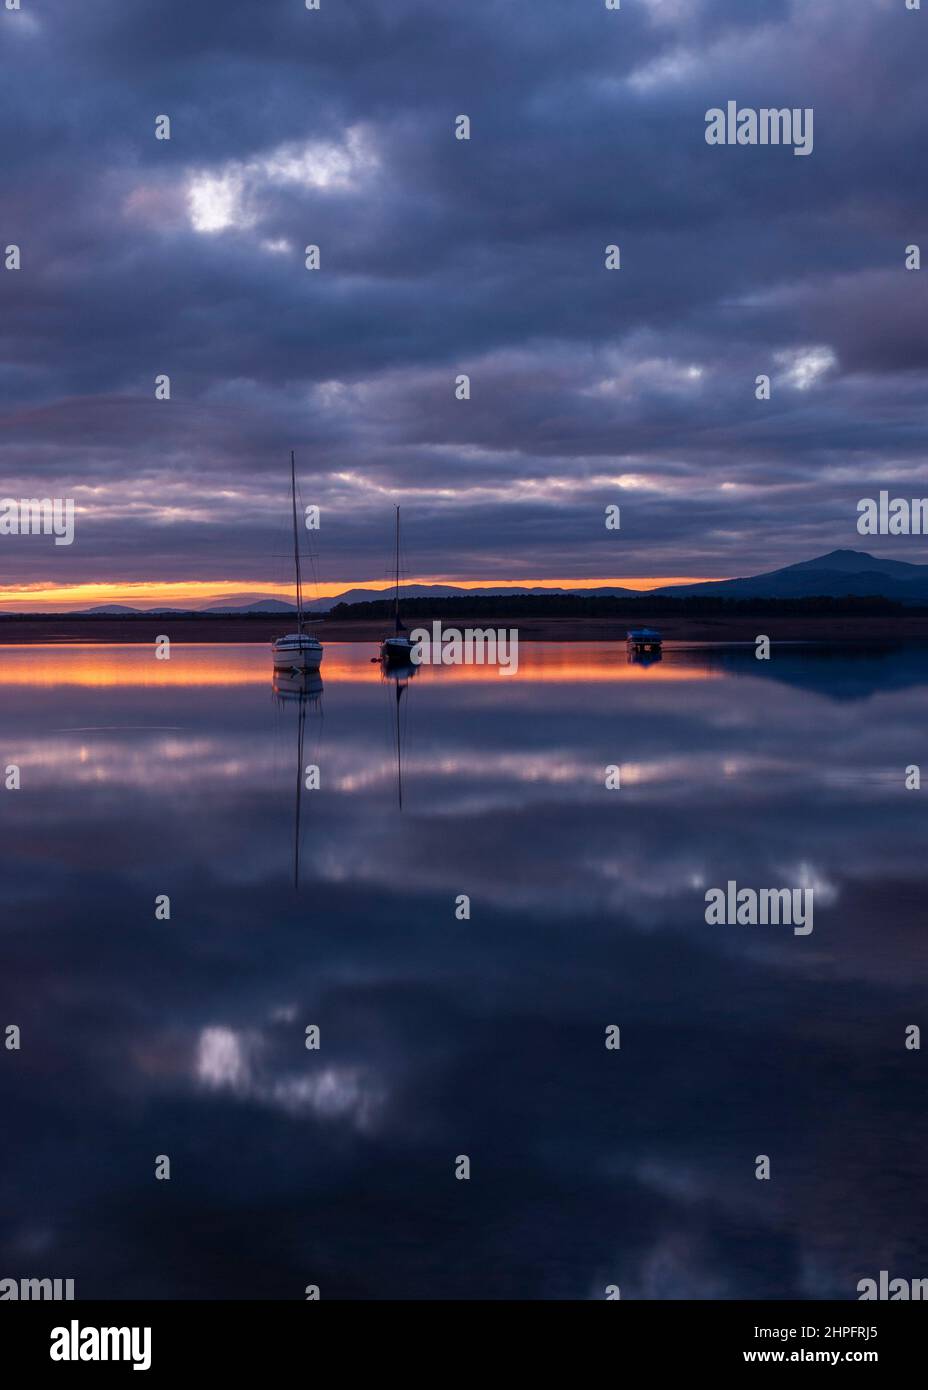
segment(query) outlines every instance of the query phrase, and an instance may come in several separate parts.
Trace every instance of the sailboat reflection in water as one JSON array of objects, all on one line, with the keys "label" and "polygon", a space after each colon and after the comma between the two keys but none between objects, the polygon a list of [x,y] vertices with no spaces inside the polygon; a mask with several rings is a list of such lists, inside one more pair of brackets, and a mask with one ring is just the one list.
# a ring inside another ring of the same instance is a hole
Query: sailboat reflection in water
[{"label": "sailboat reflection in water", "polygon": [[403,695],[407,691],[409,682],[418,673],[418,666],[409,661],[401,664],[395,657],[388,662],[384,662],[381,667],[383,684],[389,690],[393,707],[393,730],[396,765],[396,779],[398,810],[403,811],[403,765],[402,761],[406,706],[401,709]]},{"label": "sailboat reflection in water", "polygon": [[663,654],[660,648],[650,650],[629,648],[627,652],[627,660],[628,664],[647,667],[663,661]]},{"label": "sailboat reflection in water", "polygon": [[287,673],[275,670],[272,687],[275,700],[281,707],[292,707],[296,718],[297,754],[294,814],[293,860],[293,887],[299,889],[302,792],[307,775],[312,771],[304,766],[306,714],[308,710],[322,717],[321,698],[324,686],[321,676],[315,671],[296,671]]}]

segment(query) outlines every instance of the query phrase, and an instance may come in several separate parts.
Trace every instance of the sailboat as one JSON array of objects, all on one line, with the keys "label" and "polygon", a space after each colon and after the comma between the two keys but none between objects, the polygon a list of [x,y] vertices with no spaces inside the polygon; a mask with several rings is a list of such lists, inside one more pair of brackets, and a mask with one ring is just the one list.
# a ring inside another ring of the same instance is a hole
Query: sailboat
[{"label": "sailboat", "polygon": [[294,671],[298,672],[318,670],[322,662],[323,646],[316,637],[304,631],[305,619],[304,615],[297,515],[294,454],[291,450],[291,490],[297,617],[297,631],[277,639],[272,644],[273,664],[275,671]]},{"label": "sailboat", "polygon": [[397,504],[395,511],[395,585],[394,608],[394,633],[382,640],[380,650],[381,660],[389,665],[410,665],[412,652],[415,645],[411,640],[400,618],[399,609],[400,543],[400,508]]}]

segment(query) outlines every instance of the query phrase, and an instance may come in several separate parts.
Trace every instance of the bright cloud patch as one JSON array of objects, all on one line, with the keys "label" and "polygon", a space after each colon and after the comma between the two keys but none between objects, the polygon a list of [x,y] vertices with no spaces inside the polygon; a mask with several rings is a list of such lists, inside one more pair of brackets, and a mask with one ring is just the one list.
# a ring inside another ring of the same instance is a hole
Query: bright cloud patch
[{"label": "bright cloud patch", "polygon": [[247,213],[243,205],[245,189],[245,180],[240,170],[232,169],[218,175],[206,173],[195,175],[189,183],[187,192],[190,223],[197,232],[212,233],[224,230],[231,226],[242,227],[252,225],[255,219],[253,215]]},{"label": "bright cloud patch", "polygon": [[210,1090],[227,1092],[242,1100],[279,1109],[293,1115],[310,1115],[323,1120],[347,1121],[360,1130],[369,1129],[376,1121],[385,1099],[382,1089],[358,1068],[333,1065],[301,1072],[275,1073],[264,1056],[265,1047],[258,1033],[238,1032],[222,1025],[203,1028],[198,1038],[193,1072],[197,1081]]},{"label": "bright cloud patch", "polygon": [[612,375],[581,391],[583,395],[637,399],[642,392],[649,391],[659,392],[664,391],[674,392],[691,389],[702,381],[705,375],[705,369],[697,364],[678,362],[669,358],[649,358],[624,364]]},{"label": "bright cloud patch", "polygon": [[261,193],[268,188],[288,186],[320,190],[351,189],[379,163],[361,127],[352,127],[340,143],[311,141],[287,143],[249,161],[232,161],[217,169],[196,170],[190,175],[186,187],[188,214],[192,228],[201,233],[212,234],[232,227],[247,228],[258,222]]},{"label": "bright cloud patch", "polygon": [[782,370],[782,375],[786,384],[800,390],[807,390],[818,382],[832,369],[837,365],[837,359],[832,349],[826,346],[815,347],[779,352],[775,354],[775,361]]}]

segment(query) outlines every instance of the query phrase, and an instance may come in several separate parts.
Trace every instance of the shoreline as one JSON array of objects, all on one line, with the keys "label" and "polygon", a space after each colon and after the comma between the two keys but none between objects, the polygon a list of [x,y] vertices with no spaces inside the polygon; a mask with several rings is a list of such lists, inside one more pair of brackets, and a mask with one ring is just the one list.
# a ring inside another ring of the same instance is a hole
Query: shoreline
[{"label": "shoreline", "polygon": [[[565,616],[525,618],[459,615],[441,620],[444,628],[516,629],[520,642],[566,642],[623,641],[630,626],[655,626],[667,642],[753,642],[761,633],[775,642],[801,642],[823,644],[886,644],[928,640],[928,614],[855,615],[717,614],[675,616],[643,613],[635,618]],[[67,644],[147,644],[166,634],[175,643],[234,643],[267,644],[293,629],[290,616],[242,616],[86,617],[15,615],[0,615],[0,646]],[[378,618],[311,622],[310,629],[321,641],[377,643],[389,632],[389,624]],[[432,625],[429,618],[417,618],[406,623],[409,630]]]}]

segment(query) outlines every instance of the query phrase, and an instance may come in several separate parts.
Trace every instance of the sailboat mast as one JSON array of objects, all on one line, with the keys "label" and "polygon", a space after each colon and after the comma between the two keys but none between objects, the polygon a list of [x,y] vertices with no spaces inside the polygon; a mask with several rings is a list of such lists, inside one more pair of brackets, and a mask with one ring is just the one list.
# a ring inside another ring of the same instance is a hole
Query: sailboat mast
[{"label": "sailboat mast", "polygon": [[294,550],[296,585],[296,597],[298,632],[302,634],[304,626],[302,587],[298,535],[295,475],[295,463],[294,452],[291,450],[291,486]]},{"label": "sailboat mast", "polygon": [[395,602],[394,606],[395,632],[399,633],[400,629],[399,612],[399,583],[400,563],[399,559],[400,553],[400,506],[396,504],[396,526],[395,547],[396,551],[395,562]]}]

